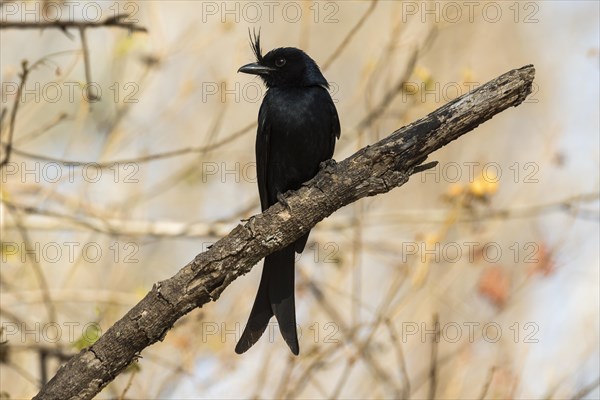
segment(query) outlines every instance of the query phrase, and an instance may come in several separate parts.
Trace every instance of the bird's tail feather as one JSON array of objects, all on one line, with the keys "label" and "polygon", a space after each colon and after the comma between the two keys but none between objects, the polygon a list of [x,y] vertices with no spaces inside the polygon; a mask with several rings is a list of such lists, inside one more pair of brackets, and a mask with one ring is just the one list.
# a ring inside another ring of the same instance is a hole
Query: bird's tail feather
[{"label": "bird's tail feather", "polygon": [[241,354],[248,350],[263,334],[271,317],[275,315],[282,335],[293,354],[299,355],[299,347],[296,328],[294,282],[295,271],[294,266],[294,244],[270,255],[265,258],[261,280],[255,301],[246,326],[242,335],[235,348],[236,353]]}]

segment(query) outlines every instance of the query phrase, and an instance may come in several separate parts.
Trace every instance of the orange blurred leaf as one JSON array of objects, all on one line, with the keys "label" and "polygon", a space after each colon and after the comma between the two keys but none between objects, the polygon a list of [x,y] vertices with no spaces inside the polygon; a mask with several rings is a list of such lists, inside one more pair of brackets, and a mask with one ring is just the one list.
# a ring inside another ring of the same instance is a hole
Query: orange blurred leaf
[{"label": "orange blurred leaf", "polygon": [[510,278],[505,269],[500,266],[495,265],[486,268],[479,279],[478,290],[480,294],[486,298],[493,304],[498,307],[501,307],[505,305],[509,295],[510,283]]},{"label": "orange blurred leaf", "polygon": [[539,249],[534,258],[536,262],[530,267],[529,272],[530,276],[537,274],[544,276],[548,276],[554,273],[556,269],[551,250],[543,243],[539,243]]}]

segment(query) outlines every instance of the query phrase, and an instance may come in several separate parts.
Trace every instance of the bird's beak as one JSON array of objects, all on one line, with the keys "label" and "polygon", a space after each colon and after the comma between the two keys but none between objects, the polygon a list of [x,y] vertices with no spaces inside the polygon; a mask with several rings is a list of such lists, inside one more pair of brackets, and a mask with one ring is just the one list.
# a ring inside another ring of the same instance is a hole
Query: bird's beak
[{"label": "bird's beak", "polygon": [[257,63],[250,63],[239,68],[238,71],[239,72],[256,75],[269,75],[271,71],[275,70],[273,68],[261,65]]}]

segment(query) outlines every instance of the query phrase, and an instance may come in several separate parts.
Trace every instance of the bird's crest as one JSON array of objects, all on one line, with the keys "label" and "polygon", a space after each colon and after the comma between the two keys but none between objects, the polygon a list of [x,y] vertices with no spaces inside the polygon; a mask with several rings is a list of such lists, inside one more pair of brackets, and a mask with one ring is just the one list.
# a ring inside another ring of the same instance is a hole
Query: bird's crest
[{"label": "bird's crest", "polygon": [[260,27],[257,35],[255,28],[251,34],[250,29],[249,30],[250,45],[252,50],[255,55],[257,62],[261,62],[263,57],[262,55],[262,51],[260,45]]}]

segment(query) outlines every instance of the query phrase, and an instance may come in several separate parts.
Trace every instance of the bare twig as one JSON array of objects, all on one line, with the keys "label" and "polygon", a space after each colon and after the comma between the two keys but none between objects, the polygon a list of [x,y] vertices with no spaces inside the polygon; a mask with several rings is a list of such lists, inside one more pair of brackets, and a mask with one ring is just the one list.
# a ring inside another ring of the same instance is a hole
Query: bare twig
[{"label": "bare twig", "polygon": [[418,49],[414,49],[402,75],[394,85],[386,92],[377,106],[368,114],[364,117],[358,125],[358,129],[361,130],[369,126],[384,113],[387,108],[389,107],[396,96],[404,91],[407,83],[414,69],[419,54]]},{"label": "bare twig", "polygon": [[127,383],[125,387],[121,393],[120,394],[118,399],[121,400],[122,400],[126,399],[125,395],[129,390],[130,389],[133,382],[133,380],[137,372],[137,370],[133,370],[131,373]]},{"label": "bare twig", "polygon": [[[43,295],[44,302],[47,312],[49,322],[57,322],[57,317],[56,310],[52,299],[47,281],[41,266],[36,256],[30,257],[31,265]],[[7,209],[11,212],[26,249],[35,249],[28,233],[20,218],[19,211],[7,204]]]},{"label": "bare twig", "polygon": [[[90,28],[109,27],[127,28],[130,32],[147,32],[147,29],[139,26],[132,22],[127,21],[128,15],[124,14],[119,14],[101,21],[39,21],[35,22],[15,21],[4,21],[0,22],[0,29],[41,29],[54,28],[59,29],[72,39],[72,35],[67,30],[71,28],[78,29],[80,36],[84,61],[84,68],[87,87],[87,99],[90,104],[98,99],[97,94],[93,92],[91,74],[91,65],[86,35],[86,29]],[[17,94],[19,98],[20,89]],[[7,147],[8,152],[11,147]]]},{"label": "bare twig", "polygon": [[378,0],[372,0],[369,7],[365,12],[356,24],[351,29],[343,40],[334,51],[322,65],[322,69],[325,70],[335,61],[350,42],[354,36],[372,13],[375,9],[377,5]]},{"label": "bare twig", "polygon": [[488,392],[494,376],[495,371],[496,367],[492,367],[484,384],[480,395],[479,398],[480,400],[484,400]]},{"label": "bare twig", "polygon": [[91,65],[89,53],[89,49],[86,36],[86,29],[83,27],[79,27],[79,31],[82,49],[84,61],[84,69],[87,88],[87,100],[90,104],[99,98],[97,96],[92,90]]},{"label": "bare twig", "polygon": [[13,142],[15,144],[23,143],[34,139],[42,135],[61,123],[62,122],[70,118],[69,114],[63,112],[58,114],[56,118],[50,122],[43,126],[32,131],[22,135],[18,138],[15,138]]},{"label": "bare twig", "polygon": [[[225,137],[219,141],[209,145],[183,148],[165,152],[152,154],[145,156],[115,160],[97,163],[93,163],[95,167],[104,169],[113,167],[117,164],[140,164],[190,154],[194,154],[198,153],[203,154],[209,151],[215,150],[226,144],[227,144],[250,132],[257,124],[253,122]],[[88,165],[94,161],[70,161],[27,152],[14,148],[13,152],[21,156],[42,161],[55,162],[76,167]]]},{"label": "bare twig", "polygon": [[580,400],[590,393],[591,392],[600,385],[600,377],[598,377],[592,382],[581,389],[570,399],[573,400]]},{"label": "bare twig", "polygon": [[108,27],[124,28],[134,32],[147,32],[147,28],[136,25],[134,22],[130,22],[125,19],[129,16],[121,14],[117,16],[107,18],[102,21],[44,21],[36,22],[14,21],[4,21],[0,22],[0,29],[45,29],[52,28],[59,29],[64,32],[68,29],[82,29]]},{"label": "bare twig", "polygon": [[[283,395],[288,384],[294,368],[296,359],[289,354],[285,368],[281,372],[280,380],[276,390],[275,389],[275,394],[274,398],[284,398]],[[275,377],[273,375],[273,380]]]},{"label": "bare twig", "polygon": [[21,83],[18,88],[16,94],[14,103],[10,118],[9,127],[8,137],[5,146],[4,150],[5,152],[3,160],[0,163],[0,169],[6,165],[9,162],[12,149],[12,142],[14,134],[17,113],[21,100],[21,96],[23,88],[30,70],[27,64],[28,64],[25,59],[22,63],[22,71],[20,75]]},{"label": "bare twig", "polygon": [[[343,318],[323,293],[317,284],[306,277],[308,288],[330,320],[335,321],[339,329],[343,336],[344,344],[347,345],[353,344],[356,348],[346,363],[344,370],[340,376],[334,389],[328,397],[332,399],[338,398],[359,358],[362,358],[364,362],[371,372],[375,379],[389,386],[394,392],[394,397],[399,397],[401,393],[400,389],[386,371],[371,354],[369,346],[369,340],[357,340],[356,337],[359,331],[358,326],[352,329],[346,325]],[[320,361],[317,359],[306,367],[305,372],[301,377],[299,383],[303,379],[307,379],[309,376],[308,372]],[[292,397],[288,391],[285,397]]]},{"label": "bare twig", "polygon": [[2,107],[0,111],[0,132],[2,132],[3,131],[4,123],[5,118],[7,114],[7,109],[6,107]]},{"label": "bare twig", "polygon": [[435,333],[432,339],[430,360],[429,379],[429,391],[428,398],[432,400],[436,398],[435,397],[437,387],[438,369],[437,371],[438,353],[438,349],[440,337],[440,330],[439,317],[436,312],[433,316],[433,324],[435,329]]},{"label": "bare twig", "polygon": [[339,394],[343,388],[344,388],[352,370],[352,369],[358,360],[354,355],[353,357],[349,357],[346,361],[343,372],[341,374],[334,388],[334,389],[328,399],[336,399],[340,398]]},{"label": "bare twig", "polygon": [[410,381],[404,356],[400,339],[392,323],[389,319],[385,319],[385,325],[387,326],[390,337],[392,343],[396,349],[397,360],[403,385],[402,386],[402,395],[401,399],[406,400],[410,398],[410,393],[411,389],[410,385]]}]

